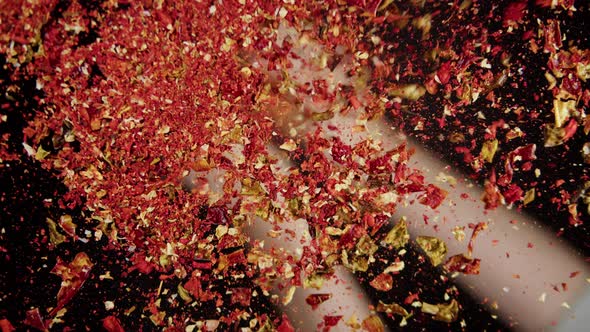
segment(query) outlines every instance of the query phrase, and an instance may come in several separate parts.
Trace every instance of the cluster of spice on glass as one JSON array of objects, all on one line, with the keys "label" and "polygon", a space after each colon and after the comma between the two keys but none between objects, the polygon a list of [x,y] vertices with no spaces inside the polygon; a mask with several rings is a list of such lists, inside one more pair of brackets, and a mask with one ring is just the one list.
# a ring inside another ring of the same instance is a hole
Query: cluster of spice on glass
[{"label": "cluster of spice on glass", "polygon": [[[74,1],[65,6],[57,1],[3,4],[0,49],[14,78],[34,78],[41,95],[39,111],[24,130],[25,138],[20,153],[1,147],[2,163],[29,157],[57,174],[69,190],[65,196],[56,198],[64,209],[82,208],[83,216],[77,224],[68,213],[46,221],[47,246],[57,248],[65,242],[81,241],[90,249],[99,243],[127,254],[122,262],[128,273],[155,274],[170,287],[145,291],[152,300],[142,313],[157,327],[184,326],[187,331],[237,325],[257,331],[269,329],[294,330],[287,316],[250,306],[255,297],[266,297],[274,304],[287,304],[300,287],[319,289],[305,300],[313,309],[332,299],[320,287],[339,264],[356,273],[370,270],[379,247],[392,251],[386,269],[376,272],[369,285],[382,293],[394,288],[396,275],[412,262],[403,260],[407,245],[413,241],[433,266],[468,274],[479,274],[479,259],[471,257],[472,241],[466,254],[448,257],[444,240],[423,236],[410,239],[405,221],[396,221],[390,231],[382,231],[405,194],[418,193],[417,201],[429,209],[441,205],[446,193],[407,165],[412,153],[404,144],[388,151],[368,140],[352,145],[325,137],[320,129],[293,138],[281,131],[274,109],[283,107],[281,96],[289,90],[335,106],[320,113],[313,113],[306,121],[327,121],[336,113],[359,112],[359,132],[364,121],[388,117],[405,129],[428,141],[447,141],[474,171],[485,175],[485,207],[531,204],[541,193],[512,181],[520,172],[542,176],[535,163],[537,150],[564,148],[573,137],[589,134],[590,121],[585,112],[590,102],[590,52],[566,41],[558,19],[532,20],[525,1],[494,7],[467,0],[447,4],[425,1],[332,1],[312,4],[302,1],[154,1],[105,1],[91,8]],[[99,271],[83,251],[70,261],[60,260],[50,271],[63,280],[58,294],[43,308],[31,308],[24,323],[41,330],[68,323],[59,319],[75,301],[89,274],[109,275],[109,271]],[[313,41],[324,48],[324,55],[304,62],[320,70],[337,67],[343,52],[353,56],[348,75],[355,81],[330,91],[320,79],[301,86],[287,76],[292,48]],[[520,36],[519,46],[546,59],[545,91],[553,97],[553,104],[527,110],[512,91],[528,88],[522,72],[534,70],[503,44],[508,36]],[[460,318],[460,303],[453,299],[432,304],[416,295],[379,303],[374,312],[399,317],[401,325],[410,324],[414,315],[427,315],[448,324]],[[244,231],[255,218],[274,224],[270,236],[283,232],[281,225],[303,217],[314,240],[296,253],[265,250],[263,242]],[[583,223],[578,207],[590,202],[589,181],[574,198],[573,192],[554,203],[570,213],[572,226]],[[342,322],[350,327],[376,331],[384,329],[377,314],[363,321],[333,314],[323,321],[325,330]],[[110,315],[102,317],[104,329],[120,332],[129,309],[104,299]],[[565,15],[576,10],[571,1],[537,1],[535,10]],[[535,120],[542,124],[544,140],[532,141],[518,123]],[[285,171],[278,168],[280,159],[271,146],[287,152],[294,165]],[[469,20],[487,9],[499,26],[493,32],[484,21]],[[298,31],[295,40],[277,41],[281,26]],[[577,152],[590,163],[590,142]],[[491,111],[507,115],[494,121],[484,121]],[[355,95],[360,85],[368,92],[361,102]],[[275,294],[276,287],[289,289],[285,298]],[[193,308],[216,308],[195,316]],[[472,240],[486,225],[474,225]]]}]

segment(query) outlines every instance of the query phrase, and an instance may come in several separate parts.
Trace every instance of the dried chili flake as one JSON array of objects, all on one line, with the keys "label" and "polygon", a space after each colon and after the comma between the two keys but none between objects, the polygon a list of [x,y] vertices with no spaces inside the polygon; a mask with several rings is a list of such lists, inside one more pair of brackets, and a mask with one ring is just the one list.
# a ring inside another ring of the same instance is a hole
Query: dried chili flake
[{"label": "dried chili flake", "polygon": [[314,288],[320,290],[323,284],[326,280],[326,276],[322,273],[315,273],[311,275],[306,277],[303,284],[304,288]]},{"label": "dried chili flake", "polygon": [[393,280],[392,276],[388,273],[382,273],[377,276],[371,281],[370,280],[370,285],[377,290],[385,292],[391,290],[393,285]]},{"label": "dried chili flake", "polygon": [[202,285],[199,277],[197,276],[193,276],[184,284],[183,289],[187,291],[193,298],[195,298],[199,299],[202,292]]},{"label": "dried chili flake", "polygon": [[50,314],[54,315],[56,313],[69,303],[78,292],[90,275],[91,270],[94,265],[86,254],[82,252],[77,254],[70,264],[66,264],[59,258],[55,266],[50,272],[62,278],[62,284],[57,296],[57,304]]},{"label": "dried chili flake", "polygon": [[193,301],[193,299],[186,289],[181,285],[183,284],[178,284],[177,289],[178,294],[180,297],[185,303],[189,303]]},{"label": "dried chili flake", "polygon": [[396,273],[403,270],[405,267],[405,263],[402,261],[399,261],[395,262],[386,268],[384,269],[383,273]]},{"label": "dried chili flake", "polygon": [[523,200],[523,205],[526,205],[530,203],[535,199],[535,195],[536,193],[535,188],[530,188],[525,194]]},{"label": "dried chili flake", "polygon": [[231,303],[234,304],[239,304],[245,307],[246,307],[250,306],[252,293],[252,289],[248,288],[240,287],[242,288],[235,288],[231,289],[232,294],[231,297]]},{"label": "dried chili flake", "polygon": [[493,140],[484,142],[480,153],[480,157],[485,161],[489,163],[491,163],[497,150],[498,146],[498,141],[499,140],[495,139]]},{"label": "dried chili flake", "polygon": [[359,239],[361,238],[366,231],[361,225],[355,224],[348,228],[348,230],[341,237],[339,243],[339,247],[345,249],[349,249],[354,247]]},{"label": "dried chili flake", "polygon": [[287,139],[284,143],[280,145],[280,148],[287,151],[291,152],[296,150],[297,149],[297,145],[295,141],[291,139]]},{"label": "dried chili flake", "polygon": [[408,305],[413,303],[419,299],[419,294],[417,293],[409,293],[411,294],[407,296],[404,301],[404,304]]},{"label": "dried chili flake", "polygon": [[8,319],[4,318],[2,319],[0,319],[0,330],[3,332],[11,332],[15,331],[15,329],[14,327]]},{"label": "dried chili flake", "polygon": [[362,323],[363,330],[370,332],[381,332],[385,331],[385,327],[379,316],[375,315],[370,315],[370,316],[364,319]]},{"label": "dried chili flake", "polygon": [[341,321],[343,316],[339,315],[335,316],[327,316],[329,315],[323,317],[324,326],[323,331],[326,332],[330,331],[331,328],[336,326]]},{"label": "dried chili flake", "polygon": [[125,331],[122,326],[118,318],[114,316],[108,316],[102,320],[102,325],[105,330],[109,332],[123,332]]},{"label": "dried chili flake", "polygon": [[571,119],[566,125],[564,128],[563,142],[565,142],[572,138],[576,132],[578,127],[578,122],[573,119]]},{"label": "dried chili flake", "polygon": [[305,300],[307,304],[308,304],[315,310],[319,305],[328,300],[331,299],[332,295],[331,293],[322,293],[318,294],[311,294],[307,296]]},{"label": "dried chili flake", "polygon": [[525,14],[527,7],[527,3],[523,1],[518,2],[514,2],[509,4],[504,11],[503,19],[505,25],[509,25],[513,23],[521,22]]},{"label": "dried chili flake", "polygon": [[47,326],[47,322],[43,320],[41,316],[38,308],[33,308],[35,309],[31,309],[26,312],[26,316],[24,322],[27,325],[35,328],[41,331],[48,331]]},{"label": "dried chili flake", "polygon": [[405,218],[401,218],[398,222],[386,235],[382,242],[385,244],[390,245],[397,249],[405,246],[410,238]]},{"label": "dried chili flake", "polygon": [[[468,256],[471,258],[475,241],[475,240],[479,234],[481,232],[486,229],[487,229],[488,225],[487,222],[479,222],[479,223],[473,226],[473,231],[470,239],[468,245]],[[472,226],[471,224],[470,227]]]},{"label": "dried chili flake", "polygon": [[411,101],[415,101],[423,97],[426,91],[425,87],[415,84],[410,84],[406,85],[393,87],[388,91],[390,96],[395,97],[400,97]]},{"label": "dried chili flake", "polygon": [[359,240],[356,245],[356,251],[358,254],[370,256],[374,254],[378,249],[378,246],[377,246],[369,235],[363,235]]},{"label": "dried chili flake", "polygon": [[456,240],[460,242],[464,240],[465,238],[465,231],[464,233],[465,226],[455,226],[452,231],[453,234]]},{"label": "dried chili flake", "polygon": [[430,314],[434,316],[433,319],[444,322],[449,323],[454,322],[458,318],[459,306],[458,302],[454,298],[450,303],[446,304],[438,304],[434,305],[423,302],[421,308],[422,312]]},{"label": "dried chili flake", "polygon": [[282,301],[283,306],[284,305],[288,305],[292,300],[296,290],[296,288],[295,286],[291,286],[287,291]]},{"label": "dried chili flake", "polygon": [[144,274],[149,274],[153,271],[155,267],[153,263],[148,261],[146,256],[139,254],[141,255],[136,255],[132,257],[132,260],[133,264],[128,270],[128,272],[134,272],[132,271],[137,270],[140,272]]},{"label": "dried chili flake", "polygon": [[377,306],[376,311],[379,312],[383,312],[388,314],[392,314],[399,315],[405,317],[409,315],[408,311],[400,305],[396,303],[387,304],[379,300],[379,304]]},{"label": "dried chili flake", "polygon": [[418,197],[418,201],[422,204],[428,206],[433,209],[435,209],[442,204],[443,200],[444,200],[448,193],[444,190],[434,185],[429,184],[426,188],[424,193]]},{"label": "dried chili flake", "polygon": [[569,119],[576,110],[576,101],[572,100],[567,100],[555,99],[553,103],[553,108],[552,110],[554,114],[555,124],[556,128],[561,128]]},{"label": "dried chili flake", "polygon": [[48,226],[49,230],[50,241],[52,245],[56,246],[62,243],[66,240],[66,237],[57,230],[57,225],[52,219],[48,218],[46,218],[46,222]]},{"label": "dried chili flake", "polygon": [[559,22],[552,19],[547,21],[547,22],[543,27],[543,34],[545,43],[544,44],[544,51],[549,53],[553,53],[560,49],[563,46],[562,41],[562,37]]},{"label": "dried chili flake", "polygon": [[333,159],[337,162],[343,164],[344,164],[350,159],[352,155],[352,151],[351,147],[345,144],[338,138],[334,138],[334,142],[333,142],[331,151]]},{"label": "dried chili flake", "polygon": [[69,215],[64,215],[60,217],[59,224],[62,229],[71,237],[75,238],[76,236],[76,225],[73,221],[72,217]]},{"label": "dried chili flake", "polygon": [[560,7],[567,10],[575,10],[574,3],[575,5],[575,1],[571,0],[536,0],[535,2],[538,6],[547,7],[553,9]]},{"label": "dried chili flake", "polygon": [[209,207],[207,213],[207,221],[217,225],[226,225],[230,223],[230,219],[227,212],[227,209],[226,209],[222,207],[217,206],[213,207]]},{"label": "dried chili flake", "polygon": [[470,258],[462,254],[458,254],[450,257],[444,264],[445,269],[450,272],[460,272],[464,274],[479,274],[480,268],[480,259],[476,259]]},{"label": "dried chili flake", "polygon": [[437,266],[442,263],[447,252],[447,248],[445,242],[435,237],[425,236],[417,236],[416,241],[423,251],[425,252],[433,266]]},{"label": "dried chili flake", "polygon": [[502,194],[504,198],[506,204],[510,205],[511,204],[522,199],[523,194],[523,190],[518,185],[514,184],[510,184],[507,188],[503,190]]},{"label": "dried chili flake", "polygon": [[505,186],[509,184],[512,180],[514,174],[515,162],[528,162],[536,159],[537,158],[535,154],[536,148],[536,144],[529,144],[524,146],[519,147],[510,152],[504,164],[505,170],[505,174],[500,177],[497,182],[501,186]]},{"label": "dried chili flake", "polygon": [[435,79],[439,84],[443,84],[443,85],[448,83],[451,77],[451,73],[452,67],[451,68],[452,63],[449,61],[445,61],[447,62],[442,63],[440,67],[438,69],[436,73]]},{"label": "dried chili flake", "polygon": [[278,332],[295,332],[295,329],[291,323],[288,317],[284,314],[283,313],[280,324],[276,327],[276,328]]}]

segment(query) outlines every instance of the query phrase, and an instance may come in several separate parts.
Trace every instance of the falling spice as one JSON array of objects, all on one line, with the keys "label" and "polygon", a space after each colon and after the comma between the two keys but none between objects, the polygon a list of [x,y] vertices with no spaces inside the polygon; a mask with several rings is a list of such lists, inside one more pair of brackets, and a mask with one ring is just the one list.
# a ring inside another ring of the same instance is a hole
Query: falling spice
[{"label": "falling spice", "polygon": [[313,308],[311,309],[316,309],[319,305],[328,300],[332,297],[332,294],[311,294],[307,296],[305,300],[307,304],[308,304]]},{"label": "falling spice", "polygon": [[[272,299],[272,283],[283,277],[288,290],[283,302],[288,306],[299,286],[318,289],[305,300],[315,308],[332,297],[322,291],[323,280],[328,280],[338,264],[356,273],[373,272],[368,284],[382,292],[396,290],[396,274],[414,270],[419,263],[401,258],[410,239],[405,218],[386,231],[391,216],[410,194],[428,210],[446,204],[447,192],[410,168],[412,151],[403,144],[388,150],[371,139],[345,145],[342,127],[306,132],[308,123],[322,124],[342,114],[358,117],[352,133],[364,132],[367,120],[385,121],[385,116],[400,129],[458,156],[477,180],[485,181],[484,207],[549,205],[569,218],[567,233],[582,228],[590,201],[587,191],[567,187],[569,182],[588,181],[588,168],[575,167],[561,172],[561,155],[577,155],[580,164],[588,162],[590,53],[565,17],[579,14],[572,1],[510,1],[497,6],[469,0],[450,5],[435,1],[376,1],[279,2],[241,1],[196,2],[56,1],[7,3],[0,15],[0,52],[7,77],[0,81],[6,93],[0,108],[0,125],[22,122],[16,133],[5,133],[0,148],[0,163],[4,171],[32,163],[56,176],[66,192],[59,195],[50,188],[42,204],[60,210],[42,218],[30,246],[43,253],[42,267],[26,267],[28,277],[50,272],[62,279],[57,292],[57,301],[47,299],[43,308],[29,296],[20,300],[22,323],[0,319],[1,328],[70,329],[72,318],[63,312],[73,308],[86,287],[108,292],[110,279],[139,301],[124,309],[109,293],[100,298],[102,327],[108,331],[181,327],[187,330],[239,327],[259,330],[293,331],[288,318],[253,305],[260,298]],[[295,255],[266,251],[244,230],[256,219],[272,225],[271,237],[286,233],[281,224],[299,219],[307,222],[312,243]],[[445,259],[447,250],[442,238],[419,236],[415,240],[432,265],[467,274],[479,274],[480,259],[472,258],[476,237],[489,225],[481,223],[474,225],[467,252]],[[420,310],[443,322],[457,321],[460,304],[453,298],[448,304],[424,305],[418,310],[380,302],[377,311],[403,316],[405,324],[413,324],[408,315]],[[320,52],[298,70],[322,73],[322,79],[309,80],[291,74],[298,50],[323,46]],[[555,169],[568,178],[557,195],[541,188]],[[357,324],[373,332],[386,328],[378,316],[372,316]],[[19,114],[16,95],[33,90],[25,99],[35,112]],[[102,270],[114,251],[120,255],[117,274]],[[340,65],[347,67],[346,77],[329,83],[331,70]],[[325,328],[353,318],[335,315],[324,317]],[[150,327],[127,326],[139,311]],[[133,284],[156,278],[154,289],[136,289]],[[285,172],[275,169],[282,159],[290,159],[295,165]],[[460,242],[465,236],[465,229],[455,228],[452,233]],[[37,225],[23,216],[7,233],[22,224]]]},{"label": "falling spice", "polygon": [[447,271],[452,272],[460,272],[466,274],[479,274],[480,270],[480,259],[474,259],[467,257],[462,254],[452,256],[444,263],[444,267]]},{"label": "falling spice", "polygon": [[437,266],[442,263],[447,252],[447,248],[445,242],[437,238],[428,236],[420,236],[415,239],[421,249],[425,252],[433,266]]},{"label": "falling spice", "polygon": [[86,253],[81,252],[77,254],[71,263],[67,264],[59,259],[51,272],[52,273],[58,276],[63,280],[57,296],[57,305],[52,311],[52,315],[56,313],[71,301],[80,290],[88,278],[94,264],[90,260]]},{"label": "falling spice", "polygon": [[453,300],[447,304],[440,304],[434,305],[423,302],[421,308],[422,312],[427,313],[432,315],[435,320],[443,321],[449,323],[454,321],[458,318],[459,306],[457,300]]},{"label": "falling spice", "polygon": [[408,242],[410,238],[405,219],[401,219],[387,234],[383,241],[385,243],[393,246],[394,248],[398,249],[405,246],[407,242]]},{"label": "falling spice", "polygon": [[382,273],[375,277],[370,283],[371,286],[376,289],[380,291],[388,291],[392,289],[393,284],[393,280],[392,276],[388,273]]}]

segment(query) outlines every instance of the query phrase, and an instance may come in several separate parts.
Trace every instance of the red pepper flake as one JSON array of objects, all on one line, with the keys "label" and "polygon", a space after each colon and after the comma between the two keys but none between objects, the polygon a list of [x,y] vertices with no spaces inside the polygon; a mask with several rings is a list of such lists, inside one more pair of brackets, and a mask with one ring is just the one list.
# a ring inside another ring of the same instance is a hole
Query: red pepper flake
[{"label": "red pepper flake", "polygon": [[498,185],[503,186],[507,186],[512,180],[513,175],[516,161],[528,162],[536,159],[535,150],[536,152],[536,144],[530,144],[523,146],[519,147],[509,153],[507,158],[504,164],[505,170],[505,174],[501,176],[498,180]]},{"label": "red pepper flake", "polygon": [[277,332],[295,332],[295,329],[291,323],[287,315],[283,314],[281,319],[281,323],[277,326]]},{"label": "red pepper flake", "polygon": [[233,304],[240,304],[244,306],[245,307],[249,307],[251,300],[252,290],[253,289],[241,287],[243,288],[234,288],[230,291],[232,291],[231,302]]},{"label": "red pepper flake", "polygon": [[448,83],[450,79],[451,75],[451,62],[447,61],[442,64],[437,71],[435,80],[437,77],[438,81],[443,85]]},{"label": "red pepper flake", "polygon": [[70,215],[64,215],[60,217],[59,226],[70,236],[74,238],[76,238],[76,224],[73,223],[72,218]]},{"label": "red pepper flake", "polygon": [[335,137],[333,142],[331,151],[333,159],[337,162],[342,164],[346,164],[347,161],[349,161],[352,155],[352,150],[350,146],[346,145],[337,137]]},{"label": "red pepper flake", "polygon": [[132,256],[131,260],[133,264],[128,270],[129,273],[134,272],[132,271],[136,270],[143,274],[150,274],[154,269],[154,264],[148,261],[144,254],[138,254],[133,256]]},{"label": "red pepper flake", "polygon": [[404,301],[404,304],[410,304],[420,299],[418,293],[410,293],[410,295],[408,295]]},{"label": "red pepper flake", "polygon": [[356,110],[362,107],[362,105],[356,96],[352,95],[354,96],[350,96],[349,99],[348,99],[351,106],[354,110]]},{"label": "red pepper flake", "polygon": [[499,206],[503,198],[500,192],[498,187],[495,183],[490,180],[486,180],[484,187],[484,192],[481,199],[485,204],[485,209],[494,209]]},{"label": "red pepper flake", "polygon": [[505,26],[515,23],[521,22],[524,16],[527,5],[526,1],[518,1],[520,2],[515,2],[508,5],[504,11],[504,16],[503,14],[504,22]]},{"label": "red pepper flake", "polygon": [[578,124],[576,120],[574,119],[570,119],[570,120],[564,128],[564,135],[562,140],[565,142],[572,138],[576,132],[578,127]]},{"label": "red pepper flake", "polygon": [[544,51],[548,53],[552,53],[556,52],[563,46],[562,41],[561,33],[559,23],[560,22],[556,20],[550,19],[543,27],[543,33],[545,41],[544,46]]},{"label": "red pepper flake", "polygon": [[67,304],[71,301],[73,297],[77,294],[80,289],[89,276],[93,265],[86,253],[81,252],[77,254],[72,262],[66,265],[59,257],[55,266],[50,273],[60,276],[62,280],[62,284],[57,296],[57,304],[50,314],[54,315]]},{"label": "red pepper flake", "polygon": [[102,320],[102,324],[104,329],[109,332],[123,332],[125,331],[122,326],[118,318],[114,316],[108,316]]},{"label": "red pepper flake", "polygon": [[330,331],[332,327],[335,327],[343,317],[342,315],[337,315],[339,316],[324,316],[323,321],[324,319],[324,324],[323,331],[326,332]]},{"label": "red pepper flake", "polygon": [[320,294],[311,294],[307,296],[305,300],[307,304],[308,304],[315,310],[319,305],[328,300],[332,297],[332,293],[322,293]]},{"label": "red pepper flake", "polygon": [[536,5],[543,7],[554,9],[558,7],[560,7],[567,10],[575,10],[574,6],[575,4],[575,0],[536,0]]},{"label": "red pepper flake", "polygon": [[189,279],[184,285],[183,288],[190,293],[191,296],[195,299],[205,300],[207,298],[207,294],[203,289],[201,279],[197,273],[193,271],[193,274]]},{"label": "red pepper flake", "polygon": [[44,321],[41,316],[38,308],[33,308],[35,309],[28,310],[25,317],[24,324],[36,328],[37,330],[44,331],[48,331],[47,324],[48,323]]},{"label": "red pepper flake", "polygon": [[4,318],[2,319],[0,319],[0,330],[3,332],[11,332],[15,331],[15,329],[14,327],[8,319]]},{"label": "red pepper flake", "polygon": [[213,206],[215,207],[210,207],[208,208],[207,217],[207,221],[208,221],[216,225],[220,225],[221,224],[226,225],[230,223],[230,220],[226,208],[217,206]]},{"label": "red pepper flake", "polygon": [[522,199],[524,191],[517,185],[515,184],[510,184],[502,193],[506,204],[510,205],[511,204]]},{"label": "red pepper flake", "polygon": [[364,331],[373,332],[384,332],[385,330],[383,323],[379,317],[380,316],[374,315],[370,315],[370,316],[364,319],[362,323],[362,326]]},{"label": "red pepper flake", "polygon": [[469,227],[474,229],[468,244],[468,256],[470,257],[472,256],[473,248],[475,240],[480,232],[486,229],[488,225],[487,222],[479,222],[477,225],[473,226],[470,223]]},{"label": "red pepper flake", "polygon": [[573,271],[575,272],[571,272],[569,277],[571,278],[575,278],[577,276],[582,272],[580,271]]},{"label": "red pepper flake", "polygon": [[348,5],[351,6],[356,6],[365,10],[369,13],[374,14],[376,14],[379,7],[382,2],[382,0],[347,0]]},{"label": "red pepper flake", "polygon": [[444,190],[434,185],[430,184],[426,187],[425,192],[417,199],[421,204],[426,205],[435,210],[442,202],[448,193]]},{"label": "red pepper flake", "polygon": [[464,274],[479,274],[480,270],[480,259],[475,259],[467,257],[463,254],[459,254],[451,257],[444,263],[444,267],[447,271],[452,272],[460,272]]},{"label": "red pepper flake", "polygon": [[392,276],[388,273],[381,273],[370,282],[370,285],[377,290],[385,292],[391,290],[393,285],[393,280]]},{"label": "red pepper flake", "polygon": [[361,237],[366,234],[366,229],[359,224],[356,224],[349,228],[349,229],[346,233],[341,236],[339,243],[339,247],[343,249],[350,249],[354,247],[357,241]]},{"label": "red pepper flake", "polygon": [[457,153],[463,154],[463,161],[467,164],[468,164],[472,163],[475,159],[475,157],[473,155],[471,150],[467,147],[461,146],[455,147],[455,149]]}]

